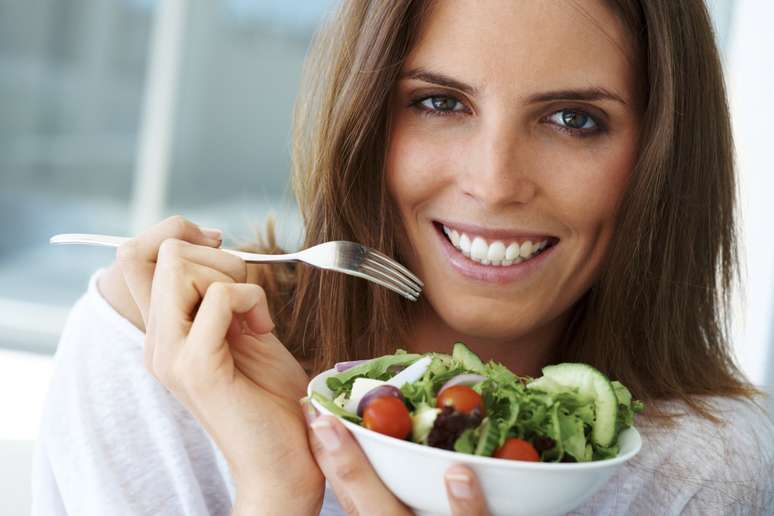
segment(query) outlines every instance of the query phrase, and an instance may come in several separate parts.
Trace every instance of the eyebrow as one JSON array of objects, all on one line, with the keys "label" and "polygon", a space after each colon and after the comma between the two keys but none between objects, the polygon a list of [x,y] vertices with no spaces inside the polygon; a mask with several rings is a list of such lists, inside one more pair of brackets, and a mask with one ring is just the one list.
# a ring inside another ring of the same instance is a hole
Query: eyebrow
[{"label": "eyebrow", "polygon": [[589,87],[587,88],[560,90],[534,94],[527,98],[527,103],[536,103],[557,100],[601,101],[602,100],[615,101],[625,105],[628,104],[620,96],[602,87]]},{"label": "eyebrow", "polygon": [[474,87],[445,75],[427,70],[423,68],[415,68],[401,75],[400,79],[413,79],[435,84],[459,90],[474,97],[479,91]]},{"label": "eyebrow", "polygon": [[[627,106],[627,102],[618,95],[602,87],[590,87],[574,89],[564,89],[533,94],[526,98],[526,102],[530,104],[559,100],[598,101],[605,100],[618,102]],[[430,71],[423,68],[415,68],[401,75],[400,79],[414,79],[458,90],[475,97],[478,92],[477,88],[440,73]]]}]

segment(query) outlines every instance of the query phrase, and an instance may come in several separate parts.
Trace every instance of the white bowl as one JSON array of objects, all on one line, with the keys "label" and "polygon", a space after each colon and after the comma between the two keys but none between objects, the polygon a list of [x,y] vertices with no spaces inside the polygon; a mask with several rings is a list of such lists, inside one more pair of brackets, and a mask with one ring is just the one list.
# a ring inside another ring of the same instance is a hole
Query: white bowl
[{"label": "white bowl", "polygon": [[[400,500],[422,516],[450,514],[444,482],[444,472],[454,464],[463,464],[474,471],[483,489],[488,506],[494,516],[503,515],[516,516],[521,515],[544,516],[564,514],[578,507],[603,485],[622,464],[637,454],[641,447],[641,438],[636,429],[630,428],[621,433],[618,443],[620,448],[618,456],[612,459],[582,463],[541,463],[505,460],[464,454],[422,445],[385,436],[348,421],[340,419],[353,435],[382,481]],[[334,368],[313,377],[308,387],[308,395],[315,391],[329,398],[332,394],[325,382],[327,377],[338,373]],[[313,406],[322,414],[332,414],[312,399]]]}]

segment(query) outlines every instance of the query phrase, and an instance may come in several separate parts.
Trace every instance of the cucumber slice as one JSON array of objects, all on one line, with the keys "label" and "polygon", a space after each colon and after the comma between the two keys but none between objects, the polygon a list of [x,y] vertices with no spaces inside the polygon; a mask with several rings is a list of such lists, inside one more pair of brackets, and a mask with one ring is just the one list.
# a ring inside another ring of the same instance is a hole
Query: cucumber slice
[{"label": "cucumber slice", "polygon": [[460,342],[456,342],[453,347],[452,357],[462,363],[463,367],[466,369],[480,374],[484,372],[484,365],[480,358],[464,344]]},{"label": "cucumber slice", "polygon": [[601,446],[611,446],[616,436],[616,423],[618,411],[618,400],[613,386],[609,379],[601,372],[587,364],[565,363],[544,367],[543,373],[545,380],[538,379],[528,384],[528,388],[540,390],[547,389],[543,392],[551,392],[558,388],[564,390],[573,390],[582,398],[594,400],[596,416],[592,428],[592,441]]},{"label": "cucumber slice", "polygon": [[533,380],[527,384],[527,387],[532,390],[537,390],[548,394],[555,395],[565,392],[571,392],[573,388],[560,384],[548,376],[542,376]]}]

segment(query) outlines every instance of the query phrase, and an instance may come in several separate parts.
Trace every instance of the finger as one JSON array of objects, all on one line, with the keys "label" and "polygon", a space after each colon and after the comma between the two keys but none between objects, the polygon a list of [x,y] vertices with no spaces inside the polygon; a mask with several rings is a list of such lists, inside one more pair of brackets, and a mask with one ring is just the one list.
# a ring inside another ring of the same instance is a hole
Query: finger
[{"label": "finger", "polygon": [[[241,282],[246,279],[245,262],[239,258],[215,249],[188,243],[184,241],[170,238],[161,243],[156,261],[152,283],[152,294],[155,289],[162,300],[157,300],[156,304],[165,312],[162,317],[162,321],[181,321],[190,323],[193,319],[193,312],[203,297],[209,285],[216,281],[224,282],[231,281]],[[185,334],[164,335],[155,339],[146,339],[145,354],[147,364],[153,362],[148,359],[158,360],[154,346],[155,342],[178,342],[185,336],[190,325],[180,324],[179,328],[184,328]],[[149,320],[151,313],[146,319],[146,328],[150,326]]]},{"label": "finger", "polygon": [[242,317],[237,315],[233,317],[230,325],[227,331],[226,335],[226,339],[230,341],[234,340],[245,333],[244,328],[244,321]]},{"label": "finger", "polygon": [[222,234],[219,230],[202,228],[181,216],[177,215],[168,218],[120,246],[117,251],[117,260],[119,264],[129,291],[142,316],[143,320],[147,326],[152,280],[159,249],[163,241],[169,238],[175,238],[196,244],[213,247],[219,247],[222,241]]},{"label": "finger", "polygon": [[159,261],[153,280],[149,317],[147,325],[144,352],[146,367],[160,379],[173,363],[189,332],[195,317],[196,311],[211,284],[221,282],[234,282],[230,277],[214,269],[168,255],[163,255]]},{"label": "finger", "polygon": [[226,336],[232,324],[234,314],[242,314],[250,327],[256,334],[262,334],[270,332],[274,326],[269,313],[264,291],[260,286],[252,284],[242,284],[218,282],[209,285],[199,308],[188,335],[188,340],[193,343],[190,353],[200,356],[200,360],[206,360],[209,356],[220,353],[226,344]]},{"label": "finger", "polygon": [[234,282],[241,283],[245,282],[247,278],[246,264],[243,259],[215,248],[194,244],[178,239],[170,238],[164,240],[159,247],[157,262],[165,258],[173,258],[184,259],[219,271],[231,277]]},{"label": "finger", "polygon": [[408,510],[386,487],[376,474],[369,462],[352,436],[336,418],[331,416],[319,416],[311,424],[310,447],[322,472],[330,482],[343,508],[350,514],[398,514],[411,514]]},{"label": "finger", "polygon": [[479,483],[474,473],[467,467],[456,465],[448,469],[445,475],[445,481],[448,500],[453,516],[488,516],[490,513],[488,509]]},{"label": "finger", "polygon": [[[315,435],[312,426],[314,422],[320,415],[319,411],[312,404],[308,396],[304,396],[299,400],[305,420],[306,420],[308,431],[308,438],[311,450],[313,454],[315,449],[323,446]],[[334,485],[332,481],[326,478],[327,482],[333,490],[339,505],[346,514],[353,514],[357,513],[357,509],[347,492],[338,484]],[[321,452],[316,455],[321,455]]]}]

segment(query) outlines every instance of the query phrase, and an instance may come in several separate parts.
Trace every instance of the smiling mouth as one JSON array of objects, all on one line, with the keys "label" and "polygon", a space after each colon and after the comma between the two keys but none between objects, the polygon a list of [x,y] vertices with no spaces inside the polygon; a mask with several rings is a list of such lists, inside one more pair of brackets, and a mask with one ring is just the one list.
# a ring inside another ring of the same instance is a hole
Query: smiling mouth
[{"label": "smiling mouth", "polygon": [[433,221],[434,225],[456,249],[467,258],[482,265],[506,267],[528,261],[544,252],[558,243],[559,239],[553,236],[521,237],[498,239],[487,239],[481,236],[468,232],[462,231],[438,222]]}]

